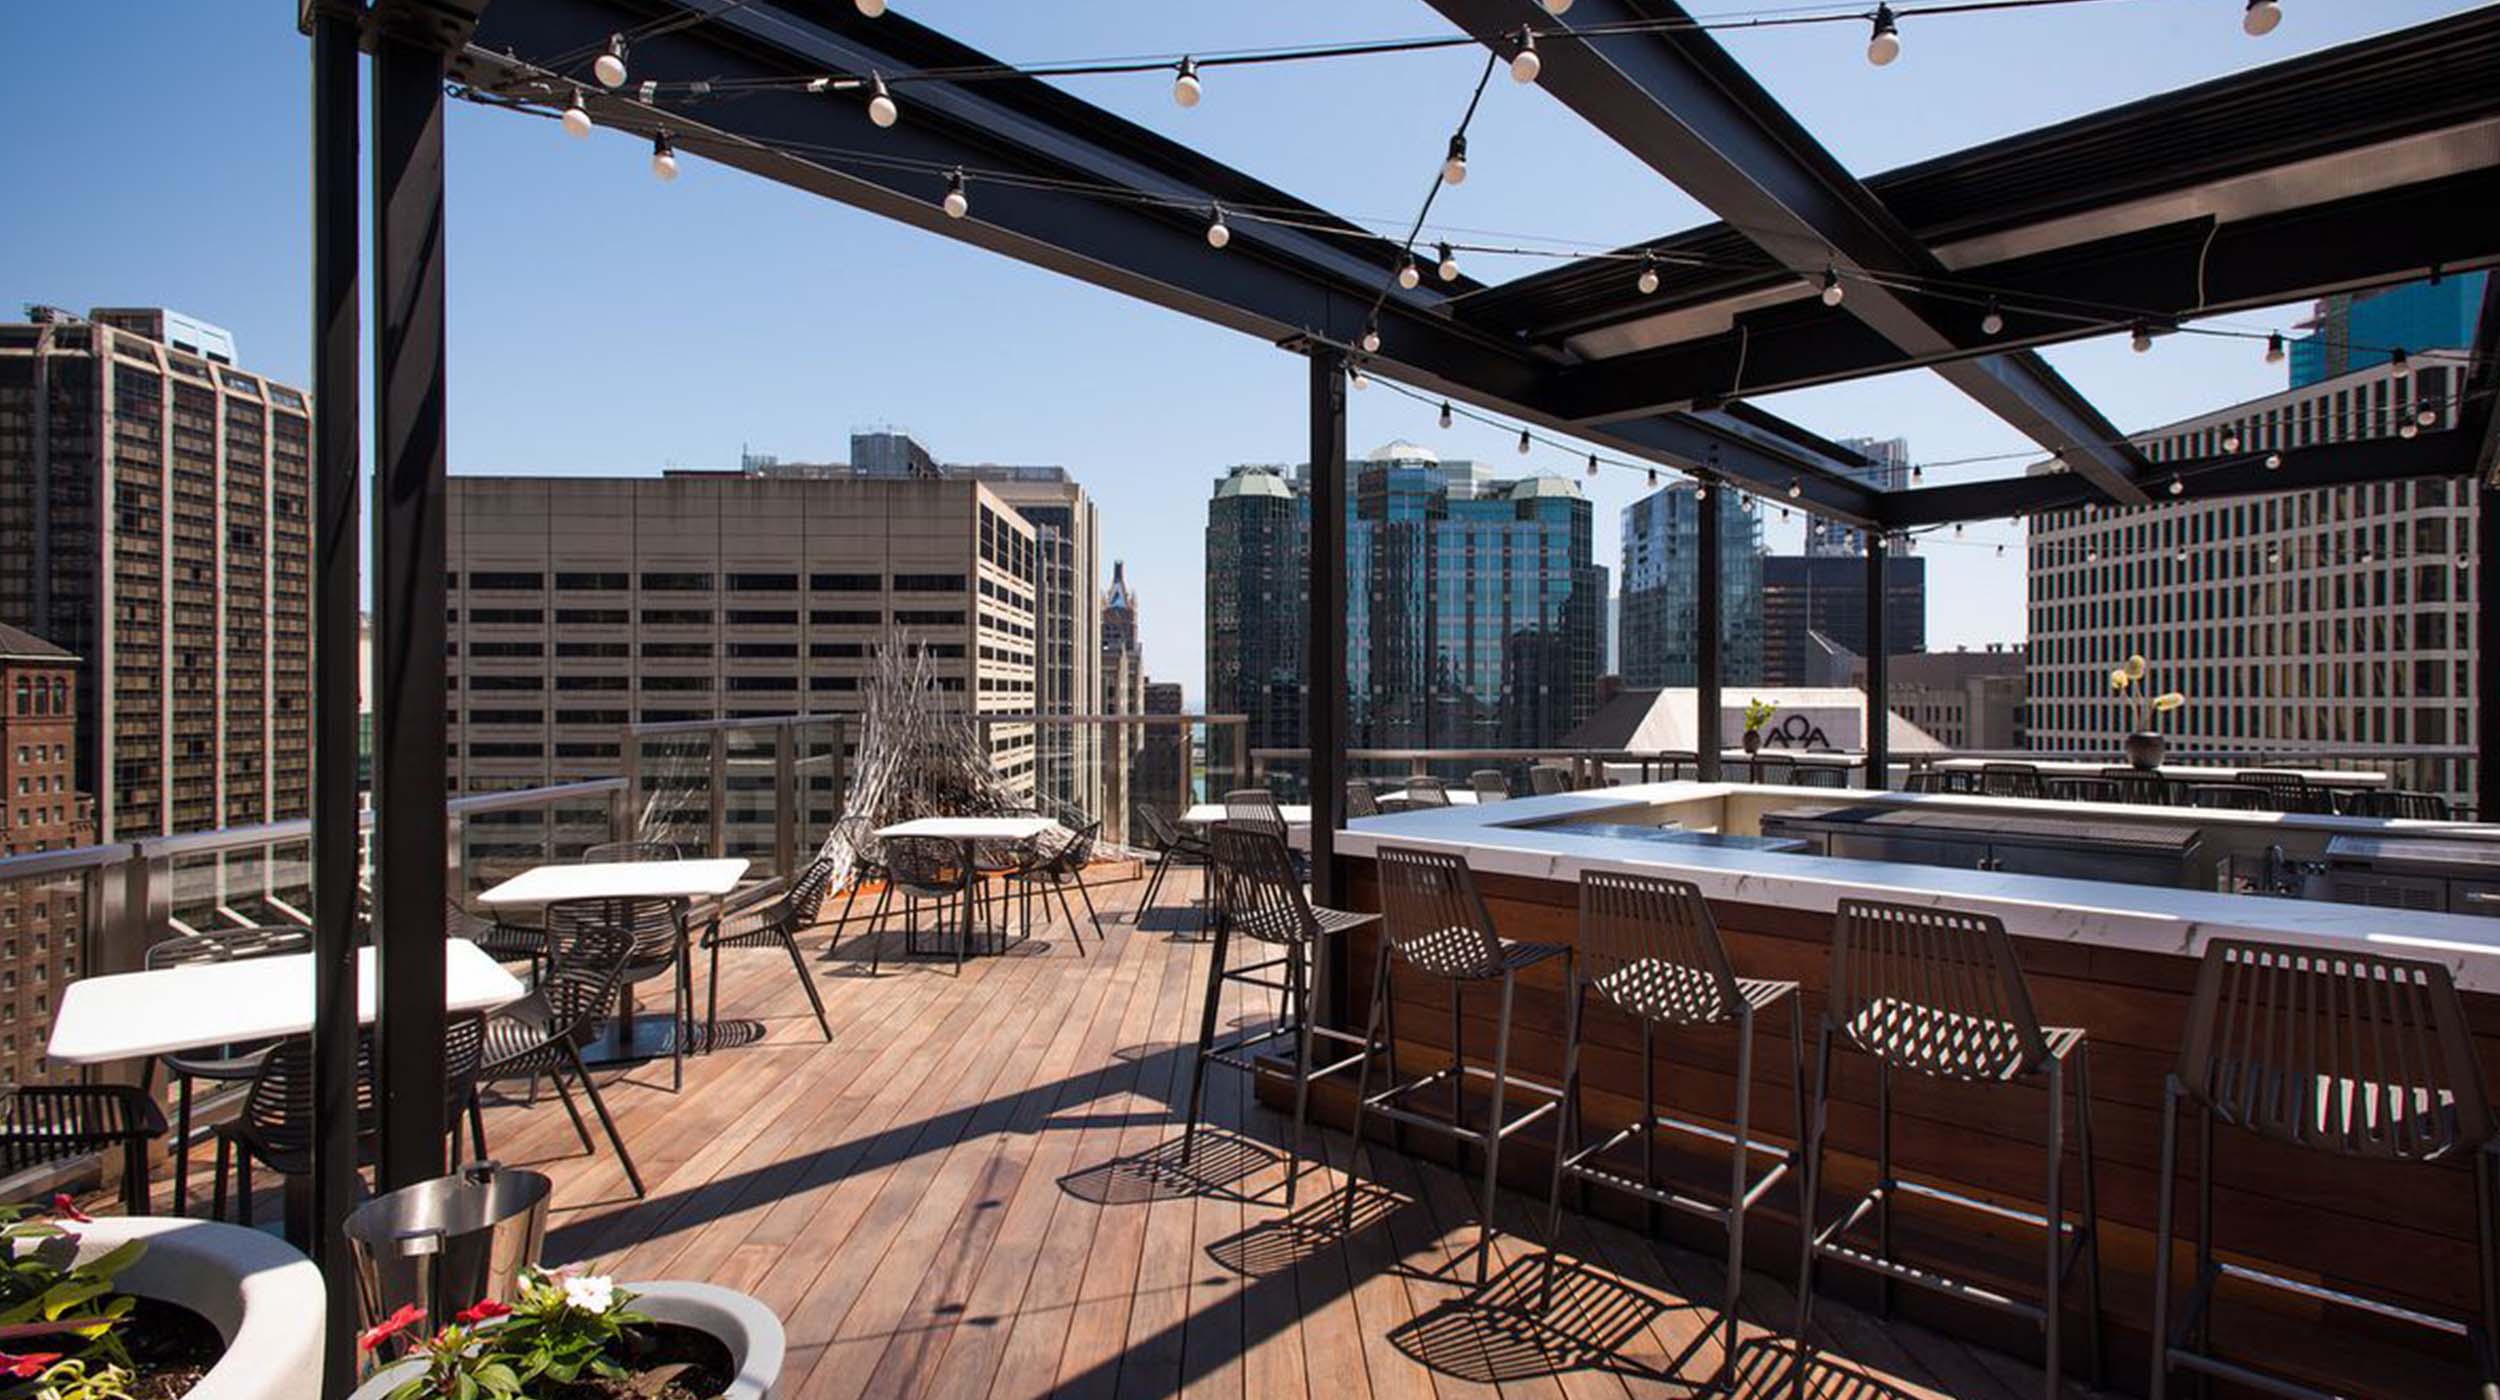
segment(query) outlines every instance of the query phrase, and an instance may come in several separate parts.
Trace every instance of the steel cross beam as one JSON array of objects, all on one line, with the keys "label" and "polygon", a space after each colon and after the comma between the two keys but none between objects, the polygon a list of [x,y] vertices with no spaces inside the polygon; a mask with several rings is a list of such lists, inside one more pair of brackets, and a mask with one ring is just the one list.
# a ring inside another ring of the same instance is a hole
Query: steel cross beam
[{"label": "steel cross beam", "polygon": [[[605,127],[646,134],[664,125],[681,150],[1283,345],[1350,347],[1372,322],[1372,305],[1398,250],[1385,240],[1321,234],[1242,218],[1223,251],[1206,244],[1204,224],[1216,203],[1292,205],[1290,196],[1040,83],[1012,80],[966,85],[919,81],[897,90],[905,115],[892,129],[874,128],[858,93],[773,90],[659,111],[589,85],[590,112]],[[895,13],[865,21],[838,9],[801,18],[762,0],[528,0],[489,7],[454,75],[489,91],[528,96],[536,58],[576,52],[661,16],[701,14],[701,22],[639,39],[632,48],[635,77],[721,82],[868,73],[892,77],[980,57]],[[1453,321],[1431,283],[1415,292],[1392,289],[1377,314],[1383,349],[1363,360],[1369,372],[1674,468],[1713,470],[1758,492],[1805,480],[1807,505],[1856,524],[1873,520],[1878,503],[1818,442],[1767,417],[1743,427],[1681,414],[1585,429],[1553,409],[1555,357]],[[981,169],[1082,181],[1136,192],[1132,200],[978,178]],[[950,220],[938,208],[946,169],[971,171],[972,215]]]},{"label": "steel cross beam", "polygon": [[[1694,197],[1802,280],[1837,271],[1846,291],[1842,308],[1911,358],[1938,361],[1936,372],[2092,481],[2113,500],[2137,505],[2149,500],[2136,480],[2148,467],[2112,424],[2038,357],[2027,351],[1946,360],[1959,343],[1941,327],[1952,302],[1900,289],[1879,279],[1947,279],[1949,270],[1706,33],[1695,30],[1623,34],[1594,41],[1545,45],[1541,86],[1613,140]],[[1489,36],[1557,22],[1532,0],[1429,0],[1446,17],[1471,33]],[[1564,23],[1589,28],[1686,17],[1674,0],[1587,0]]]}]

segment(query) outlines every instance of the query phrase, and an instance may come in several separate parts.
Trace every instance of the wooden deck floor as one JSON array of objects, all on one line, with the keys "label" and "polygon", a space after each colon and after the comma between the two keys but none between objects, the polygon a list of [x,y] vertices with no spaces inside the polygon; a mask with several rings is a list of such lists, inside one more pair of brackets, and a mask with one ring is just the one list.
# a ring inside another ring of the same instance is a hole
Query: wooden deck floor
[{"label": "wooden deck floor", "polygon": [[[1357,1229],[1337,1230],[1348,1139],[1317,1132],[1295,1212],[1282,1208],[1284,1119],[1255,1104],[1241,1075],[1210,1073],[1212,1134],[1186,1173],[1175,1156],[1207,949],[1178,905],[1133,922],[1140,880],[1099,888],[1108,942],[1078,957],[1063,928],[957,975],[944,962],[891,960],[870,979],[863,942],[805,940],[836,1034],[823,1042],[785,957],[768,950],[723,955],[721,1008],[761,1025],[757,1042],[688,1060],[684,1090],[669,1093],[666,1061],[602,1077],[651,1193],[636,1202],[606,1148],[585,1156],[553,1097],[489,1107],[492,1155],[550,1173],[557,1186],[547,1257],[600,1263],[625,1278],[707,1278],[756,1293],[787,1321],[791,1397],[1275,1396],[1358,1397],[1688,1395],[1719,1368],[1709,1333],[1721,1275],[1718,1262],[1574,1215],[1548,1240],[1541,1201],[1506,1197],[1493,1279],[1474,1287],[1471,1188],[1450,1172],[1386,1151],[1363,1154]],[[2038,1372],[2016,1360],[1832,1305],[1817,1309],[1824,1347],[1808,1389],[1821,1396],[2038,1396]],[[1782,1286],[1759,1278],[1750,1285],[1740,1393],[1785,1393],[1792,1354],[1780,1338],[1794,1303]],[[1522,1307],[1557,1269],[1552,1312]],[[1268,1014],[1256,1000],[1224,1008],[1226,1022]]]}]

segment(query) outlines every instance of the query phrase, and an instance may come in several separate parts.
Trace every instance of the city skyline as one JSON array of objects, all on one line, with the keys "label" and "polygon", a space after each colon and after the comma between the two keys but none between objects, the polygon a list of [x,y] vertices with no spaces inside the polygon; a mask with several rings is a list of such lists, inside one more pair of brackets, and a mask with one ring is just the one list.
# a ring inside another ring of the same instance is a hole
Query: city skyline
[{"label": "city skyline", "polygon": [[[1267,345],[687,159],[674,186],[649,179],[646,152],[606,133],[584,142],[456,102],[452,107],[453,469],[462,475],[653,473],[670,466],[734,469],[740,445],[790,458],[824,454],[858,420],[905,423],[952,459],[1063,461],[1101,503],[1104,543],[1146,596],[1184,601],[1200,588],[1195,531],[1162,528],[1195,508],[1203,482],[1230,463],[1299,459],[1303,365]],[[0,109],[53,138],[57,168],[108,170],[149,149],[149,180],[57,182],[0,229],[1,304],[170,305],[233,329],[247,359],[286,383],[308,378],[302,44],[288,14],[238,28],[211,10],[91,6],[0,13],[0,43],[53,56],[0,95]],[[1727,36],[1853,170],[1876,170],[2230,71],[2253,56],[2178,7],[2116,7],[1924,26],[1900,64],[1880,72],[1825,33],[1773,32]],[[1573,237],[1626,242],[1703,221],[1698,207],[1551,102],[1501,84],[1474,133],[1475,176],[1445,212],[1456,223],[1561,227],[1533,211],[1570,206]],[[1069,81],[1070,89],[1331,206],[1386,217],[1380,182],[1414,155],[1393,135],[1349,144],[1323,96],[1345,73],[1228,72],[1199,110],[1181,113],[1161,87],[1124,80]],[[2047,352],[2124,427],[2168,422],[2284,387],[2247,343],[2178,336],[2137,357],[2119,336]],[[2025,442],[1947,387],[1915,374],[1767,397],[1762,405],[1828,436],[1906,436],[1933,462],[1991,455],[1990,475],[2020,470]],[[2022,637],[2020,534],[2001,526],[1931,548],[1932,646],[1974,645]],[[1382,22],[1368,13],[1180,12],[1141,2],[1106,6],[1101,24],[1144,48],[1366,37]],[[1430,407],[1381,389],[1349,396],[1353,442],[1411,437],[1451,456],[1509,461],[1504,431],[1464,422],[1442,435]],[[2270,61],[2461,8],[2435,0],[2304,9],[2267,40]],[[1369,101],[1421,111],[1473,76],[1471,56],[1427,54],[1360,64]],[[965,38],[1008,56],[1049,56],[1065,46],[1046,7],[996,7],[947,17]],[[1145,621],[1149,673],[1199,685],[1198,609],[1167,602]],[[1593,486],[1599,559],[1617,558],[1616,513],[1647,489],[1638,473],[1610,472]],[[253,238],[191,239],[170,234],[165,209],[250,210]],[[660,392],[632,391],[655,344],[699,337],[720,353],[677,357]],[[184,120],[203,55],[223,74],[217,122]],[[1881,123],[1855,119],[1907,80],[1921,97]],[[80,78],[110,66],[127,99],[94,105]],[[1470,271],[1500,278],[1546,263],[1484,257]],[[1785,552],[1803,520],[1772,515],[1770,545]],[[2292,326],[2305,304],[2234,319]],[[1533,464],[1568,475],[1574,455],[1540,449]],[[160,41],[133,47],[124,36],[139,13]],[[237,148],[286,154],[238,164]]]}]

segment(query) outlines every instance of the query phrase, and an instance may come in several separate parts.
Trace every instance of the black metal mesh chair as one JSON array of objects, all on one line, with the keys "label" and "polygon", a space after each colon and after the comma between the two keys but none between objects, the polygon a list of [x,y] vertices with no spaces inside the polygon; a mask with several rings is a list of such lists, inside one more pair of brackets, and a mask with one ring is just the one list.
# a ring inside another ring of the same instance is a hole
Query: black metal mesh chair
[{"label": "black metal mesh chair", "polygon": [[2137,805],[2162,806],[2176,805],[2175,784],[2156,771],[2126,766],[2103,767],[2098,777],[2111,784],[2116,794],[2111,801]]},{"label": "black metal mesh chair", "polygon": [[[310,1037],[293,1035],[272,1045],[260,1064],[236,1116],[218,1128],[212,1215],[224,1217],[231,1160],[239,1224],[253,1224],[252,1171],[255,1161],[286,1178],[310,1174],[316,1110]],[[486,1017],[480,1012],[452,1017],[445,1026],[444,1095],[451,1156],[456,1160],[463,1115],[466,1111],[477,1157],[486,1156],[482,1122],[474,1100],[483,1057]],[[365,1027],[358,1035],[356,1095],[357,1141],[360,1160],[370,1161],[378,1140],[378,1096],[373,1031]]]},{"label": "black metal mesh chair", "polygon": [[121,1151],[121,1193],[125,1213],[136,1217],[150,1211],[149,1144],[168,1130],[162,1112],[144,1088],[126,1084],[19,1085],[0,1093],[0,1172],[10,1176],[112,1150]]},{"label": "black metal mesh chair", "polygon": [[[1723,1302],[1723,1377],[1734,1380],[1747,1213],[1791,1167],[1791,1152],[1753,1142],[1750,1130],[1755,1016],[1784,1001],[1789,1008],[1792,1084],[1798,1125],[1804,1122],[1802,1016],[1796,982],[1738,978],[1704,896],[1688,881],[1593,871],[1581,877],[1579,933],[1567,1004],[1564,1103],[1549,1209],[1555,1235],[1559,1232],[1562,1188],[1566,1178],[1621,1189],[1649,1203],[1716,1220],[1728,1235],[1727,1289]],[[1656,1032],[1659,1027],[1732,1027],[1736,1037],[1735,1100],[1730,1133],[1661,1114],[1657,1103]],[[1640,1118],[1594,1144],[1584,1145],[1579,1067],[1591,994],[1641,1026],[1642,1096]],[[1660,1185],[1654,1155],[1660,1130],[1678,1133],[1699,1144],[1726,1143],[1730,1169],[1725,1199],[1698,1196]],[[1607,1154],[1636,1139],[1639,1147],[1639,1176],[1633,1178],[1605,1161]],[[1771,1158],[1769,1170],[1753,1176],[1755,1155]]]},{"label": "black metal mesh chair", "polygon": [[778,948],[787,954],[827,1042],[833,1039],[823,1002],[795,938],[815,925],[830,887],[834,862],[828,857],[818,857],[763,902],[726,910],[710,922],[700,943],[709,956],[705,1026],[707,1044],[717,1043],[719,955],[722,948]]},{"label": "black metal mesh chair", "polygon": [[1558,795],[1568,791],[1568,775],[1561,769],[1540,765],[1528,769],[1531,792],[1532,796],[1545,796]]},{"label": "black metal mesh chair", "polygon": [[[851,868],[845,883],[845,901],[842,914],[834,923],[836,937],[851,920],[859,893],[869,883],[884,884],[888,877],[882,858],[882,839],[876,835],[876,824],[864,815],[849,815],[836,820],[834,836],[851,851]],[[871,933],[875,926],[875,917],[871,914]]]},{"label": "black metal mesh chair", "polygon": [[[2495,1276],[2495,1125],[2463,1002],[2446,967],[2426,960],[2218,939],[2208,944],[2200,968],[2178,1066],[2165,1082],[2156,1220],[2155,1353],[2148,1395],[2163,1400],[2172,1370],[2184,1369],[2282,1395],[2325,1396],[2324,1392],[2219,1355],[2211,1347],[2212,1294],[2224,1271],[2215,1254],[2215,1126],[2219,1124],[2295,1150],[2402,1165],[2472,1161],[2481,1316],[2466,1327],[2489,1396],[2500,1383],[2500,1276]],[[2199,1120],[2199,1196],[2194,1281],[2174,1329],[2172,1304],[2178,1125],[2183,1108]],[[2389,1322],[2439,1326],[2443,1320],[2337,1289],[2335,1300]],[[2235,1265],[2231,1277],[2315,1300],[2318,1286]]]},{"label": "black metal mesh chair", "polygon": [[618,994],[624,969],[634,952],[634,932],[606,922],[603,900],[549,906],[550,948],[546,974],[529,995],[498,1010],[486,1025],[485,1054],[478,1076],[483,1081],[545,1075],[554,1085],[586,1152],[596,1150],[566,1082],[567,1074],[584,1089],[637,1198],[645,1194],[644,1184],[580,1052],[580,1043],[591,1036]]},{"label": "black metal mesh chair", "polygon": [[2256,785],[2236,782],[2201,782],[2186,784],[2183,789],[2186,805],[2197,808],[2215,810],[2264,811],[2278,810],[2272,793],[2267,789]]},{"label": "black metal mesh chair", "polygon": [[[1159,806],[1147,804],[1139,807],[1138,813],[1145,821],[1149,846],[1158,851],[1158,860],[1133,918],[1140,923],[1152,908],[1171,871],[1193,869],[1206,870],[1211,863],[1211,849],[1205,834],[1185,830]],[[1210,905],[1208,893],[1202,884],[1199,901],[1203,922]]]},{"label": "black metal mesh chair", "polygon": [[2042,779],[2043,795],[2051,801],[2112,803],[2122,800],[2118,784],[2105,777],[2050,776]]},{"label": "black metal mesh chair", "polygon": [[508,922],[499,916],[486,917],[471,913],[460,905],[456,897],[446,897],[445,927],[447,936],[468,940],[499,962],[527,962],[534,979],[543,963],[546,951],[547,935],[543,927]]},{"label": "black metal mesh chair", "polygon": [[[905,898],[906,953],[919,953],[917,911],[924,900],[935,904],[941,928],[952,922],[955,931],[954,952],[958,976],[973,935],[974,905],[978,898],[978,870],[966,859],[960,844],[950,839],[925,836],[893,836],[886,841],[886,858],[894,891]],[[872,957],[872,976],[877,966]]]},{"label": "black metal mesh chair", "polygon": [[1409,808],[1440,807],[1451,806],[1446,783],[1438,777],[1419,775],[1408,778],[1403,788],[1406,804]]},{"label": "black metal mesh chair", "polygon": [[2042,796],[2041,777],[2036,766],[2028,763],[1990,762],[1983,765],[1978,776],[1978,792],[1985,796],[2020,798],[2037,798]]},{"label": "black metal mesh chair", "polygon": [[2334,807],[2330,790],[2314,786],[2303,773],[2282,770],[2248,769],[2235,773],[2233,781],[2237,784],[2258,788],[2266,794],[2269,809],[2289,813],[2332,814]]},{"label": "black metal mesh chair", "polygon": [[[1451,1136],[1463,1157],[1466,1145],[1480,1146],[1484,1155],[1477,1282],[1484,1283],[1489,1268],[1500,1145],[1509,1135],[1560,1109],[1563,1095],[1557,1087],[1511,1078],[1509,1055],[1516,981],[1519,971],[1570,954],[1568,946],[1505,940],[1499,936],[1463,858],[1448,852],[1382,846],[1376,853],[1384,920],[1373,975],[1353,1126],[1353,1152],[1362,1150],[1364,1117],[1375,1112],[1395,1123]],[[1446,982],[1451,1014],[1450,1065],[1403,1082],[1397,1069],[1392,971],[1399,964]],[[1496,1046],[1490,1069],[1467,1063],[1461,993],[1468,984],[1499,982]],[[1490,1105],[1481,1129],[1466,1126],[1463,1089],[1470,1075],[1490,1084]],[[1444,1119],[1403,1107],[1402,1099],[1438,1085],[1447,1087],[1449,1114]],[[1387,1055],[1388,1089],[1370,1092],[1371,1058],[1382,1049]],[[1543,1101],[1513,1118],[1506,1105],[1514,1087]],[[1344,1228],[1351,1232],[1355,1191],[1346,1194]]]},{"label": "black metal mesh chair", "polygon": [[652,861],[671,861],[685,858],[677,844],[663,840],[637,839],[597,844],[585,848],[580,857],[581,863],[628,863]]},{"label": "black metal mesh chair", "polygon": [[2388,819],[2452,820],[2455,813],[2445,799],[2435,794],[2391,789],[2356,789],[2342,795],[2338,800],[2339,809],[2346,815]]},{"label": "black metal mesh chair", "polygon": [[1378,816],[1382,813],[1374,790],[1369,781],[1357,779],[1348,781],[1345,785],[1345,811],[1348,819],[1353,819]]},{"label": "black metal mesh chair", "polygon": [[[195,1080],[218,1084],[241,1084],[251,1082],[274,1042],[265,1040],[241,1044],[205,1047],[159,1056],[149,1070],[161,1064],[174,1090],[176,1115],[173,1133],[173,1211],[178,1216],[188,1211],[188,1150],[192,1136]],[[177,935],[152,945],[143,956],[144,967],[151,970],[301,953],[310,949],[310,931],[300,926],[281,925]]]},{"label": "black metal mesh chair", "polygon": [[[1912,1283],[2031,1320],[2044,1329],[2045,1394],[2053,1400],[2061,1395],[2065,1284],[2079,1260],[2088,1274],[2087,1325],[2096,1384],[2102,1367],[2101,1295],[2088,1053],[2084,1030],[2040,1025],[2010,937],[1997,918],[1945,909],[1843,898],[1835,918],[1829,981],[1818,1044],[1803,1199],[1808,1226],[1798,1289],[1796,1389],[1801,1395],[1809,1366],[1814,1270],[1825,1259],[1878,1273],[1888,1317],[1896,1281]],[[1892,1074],[1899,1069],[1941,1081],[1980,1084],[2039,1082],[2046,1086],[2046,1186],[2039,1216],[1896,1177],[1891,1159]],[[2042,1300],[2037,1306],[1957,1281],[1938,1269],[1902,1263],[1894,1252],[1891,1203],[1904,1194],[1969,1209],[1997,1222],[2022,1221],[2042,1229],[2045,1248]],[[1835,1040],[1877,1061],[1876,1182],[1827,1224],[1819,1206],[1822,1154],[1827,1144],[1832,1053]],[[2080,1220],[2068,1222],[2063,1190],[2065,1102],[2072,1069],[2082,1197]],[[1873,1249],[1849,1242],[1848,1233],[1872,1216],[1878,1233]]]},{"label": "black metal mesh chair", "polygon": [[1770,785],[1788,785],[1794,782],[1798,765],[1793,757],[1779,754],[1756,754],[1749,759],[1749,780],[1755,783]]},{"label": "black metal mesh chair", "polygon": [[[1315,1023],[1309,1007],[1313,962],[1324,941],[1376,921],[1377,915],[1315,907],[1308,902],[1283,834],[1252,823],[1228,823],[1211,834],[1220,913],[1215,930],[1185,1122],[1182,1162],[1189,1163],[1198,1127],[1207,1067],[1212,1063],[1250,1074],[1275,1073],[1259,1063],[1254,1048],[1285,1038],[1293,1043],[1294,1108],[1286,1178],[1287,1209],[1295,1203],[1310,1084],[1362,1062],[1362,1051],[1317,1068],[1310,1062],[1315,1038],[1357,1045],[1354,1035]],[[1219,1040],[1216,1029],[1226,982],[1270,989],[1281,995],[1280,1018],[1263,1029],[1249,1029]],[[1255,940],[1276,950],[1275,956],[1237,967],[1228,962],[1235,936]]]},{"label": "black metal mesh chair", "polygon": [[1905,778],[1903,791],[1916,794],[1940,794],[1951,790],[1947,783],[1948,773],[1931,768],[1920,768],[1909,772]]},{"label": "black metal mesh chair", "polygon": [[1480,769],[1471,773],[1469,783],[1480,803],[1506,800],[1510,795],[1508,780],[1499,769]]},{"label": "black metal mesh chair", "polygon": [[1083,937],[1065,893],[1071,886],[1078,891],[1099,944],[1103,938],[1099,917],[1083,879],[1103,824],[1098,820],[1088,823],[1049,849],[1037,848],[1035,858],[1010,878],[1030,894],[1043,900],[1045,921],[1048,916],[1048,901],[1054,894],[1070,926],[1071,939],[1080,955],[1085,955]]},{"label": "black metal mesh chair", "polygon": [[[1280,807],[1270,789],[1263,787],[1232,789],[1226,793],[1224,804],[1227,823],[1255,822],[1271,828],[1280,834],[1285,830],[1285,821]],[[1211,855],[1213,843],[1211,834],[1209,840]]]},{"label": "black metal mesh chair", "polygon": [[1848,770],[1835,764],[1822,763],[1818,764],[1799,763],[1791,780],[1795,786],[1808,787],[1842,789],[1847,787]]}]

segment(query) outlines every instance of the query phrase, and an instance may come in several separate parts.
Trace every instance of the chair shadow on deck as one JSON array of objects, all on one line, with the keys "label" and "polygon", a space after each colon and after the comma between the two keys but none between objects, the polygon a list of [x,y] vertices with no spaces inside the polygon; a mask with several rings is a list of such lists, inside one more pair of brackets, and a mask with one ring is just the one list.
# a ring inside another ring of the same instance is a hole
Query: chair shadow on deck
[{"label": "chair shadow on deck", "polygon": [[1060,1188],[1078,1199],[1105,1205],[1124,1205],[1187,1197],[1223,1197],[1247,1203],[1251,1198],[1236,1190],[1238,1184],[1283,1161],[1282,1154],[1229,1130],[1201,1128],[1184,1162],[1184,1138],[1177,1136],[1144,1150],[1066,1174],[1059,1179]]},{"label": "chair shadow on deck", "polygon": [[[1922,1394],[1852,1366],[1822,1346],[1808,1363],[1803,1394],[1806,1400],[1927,1400]],[[1732,1394],[1790,1397],[1798,1355],[1795,1339],[1785,1336],[1752,1336],[1739,1343]]]},{"label": "chair shadow on deck", "polygon": [[[1359,1181],[1337,1191],[1311,1196],[1289,1213],[1264,1220],[1206,1246],[1207,1257],[1233,1273],[1253,1279],[1274,1277],[1338,1248],[1353,1235],[1380,1225],[1393,1213],[1414,1203],[1409,1198],[1375,1183]],[[1346,1225],[1348,1189],[1355,1193],[1351,1230]]]},{"label": "chair shadow on deck", "polygon": [[1705,1330],[1687,1350],[1660,1368],[1625,1355],[1628,1345],[1674,1304],[1582,1263],[1548,1251],[1517,1260],[1461,1296],[1448,1299],[1391,1330],[1387,1339],[1411,1360],[1437,1373],[1480,1384],[1505,1384],[1585,1370],[1603,1370],[1667,1383],[1679,1383],[1681,1368],[1709,1337]]}]

